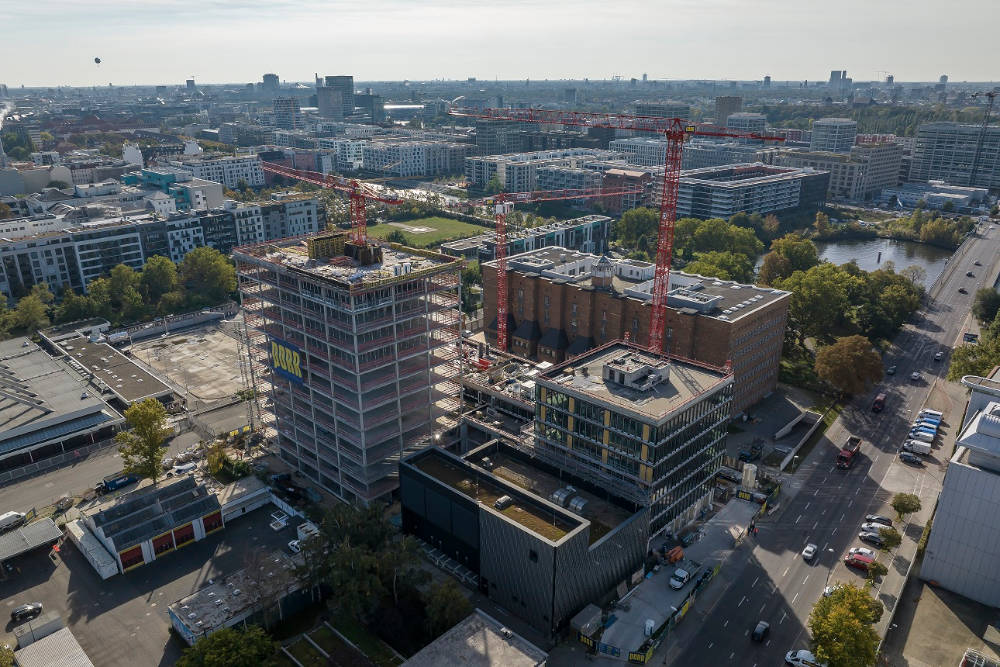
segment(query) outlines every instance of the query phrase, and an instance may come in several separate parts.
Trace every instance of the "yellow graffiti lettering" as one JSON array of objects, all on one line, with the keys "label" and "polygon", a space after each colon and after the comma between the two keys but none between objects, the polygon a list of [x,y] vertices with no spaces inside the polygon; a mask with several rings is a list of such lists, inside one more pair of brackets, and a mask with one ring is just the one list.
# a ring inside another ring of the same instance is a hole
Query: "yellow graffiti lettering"
[{"label": "yellow graffiti lettering", "polygon": [[300,357],[299,353],[283,346],[276,342],[272,341],[271,346],[272,358],[275,369],[282,370],[299,378],[302,378],[302,371],[300,367]]}]

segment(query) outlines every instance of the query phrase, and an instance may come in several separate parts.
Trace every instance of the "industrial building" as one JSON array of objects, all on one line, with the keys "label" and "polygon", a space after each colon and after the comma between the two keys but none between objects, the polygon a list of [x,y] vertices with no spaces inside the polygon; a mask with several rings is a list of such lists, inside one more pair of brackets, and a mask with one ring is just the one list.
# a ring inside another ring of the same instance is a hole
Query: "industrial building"
[{"label": "industrial building", "polygon": [[[508,257],[508,311],[511,352],[521,357],[556,363],[578,356],[595,347],[627,337],[641,345],[648,345],[651,296],[655,265],[637,260],[617,260],[558,247],[548,247]],[[733,413],[739,413],[771,392],[776,385],[791,293],[672,271],[666,313],[664,349],[670,354],[721,367],[730,362],[735,377]],[[487,341],[496,344],[496,263],[483,263],[484,304]]]},{"label": "industrial building", "polygon": [[52,357],[27,338],[16,338],[0,342],[0,471],[4,471],[68,452],[112,437],[125,421],[120,413],[102,399],[101,392],[91,385],[64,360]]},{"label": "industrial building", "polygon": [[364,503],[386,498],[398,485],[398,461],[405,452],[423,446],[441,415],[457,407],[458,387],[452,384],[459,321],[457,285],[463,261],[450,256],[388,244],[381,245],[348,243],[344,231],[238,248],[235,255],[246,323],[251,330],[251,357],[270,384],[280,457],[296,470],[343,500]]},{"label": "industrial building", "polygon": [[810,144],[810,151],[841,152],[850,152],[855,145],[857,130],[857,121],[845,118],[820,118],[813,123]]},{"label": "industrial building", "polygon": [[866,201],[877,197],[882,190],[896,186],[899,182],[899,177],[904,151],[903,145],[895,143],[853,145],[844,151],[817,151],[779,150],[773,155],[772,164],[785,167],[806,168],[829,172],[830,176],[827,197],[831,199],[841,199],[853,201]]},{"label": "industrial building", "polygon": [[648,536],[666,531],[675,533],[711,505],[715,474],[721,466],[732,407],[734,379],[731,370],[695,362],[652,355],[634,344],[612,342],[544,371],[536,377],[535,441],[533,452],[538,459],[648,509]]},{"label": "industrial building", "polygon": [[[592,253],[602,253],[607,250],[610,232],[611,218],[600,215],[589,215],[540,226],[508,231],[507,240],[507,255],[509,256],[540,248],[554,246]],[[448,255],[485,262],[495,259],[496,245],[495,233],[489,233],[442,244],[441,252]]]},{"label": "industrial building", "polygon": [[922,123],[918,128],[911,165],[910,180],[915,181],[941,180],[954,185],[994,189],[1000,188],[1000,126],[992,125],[984,129],[979,125],[944,122]]},{"label": "industrial building", "polygon": [[400,492],[404,532],[414,535],[466,573],[489,598],[548,636],[566,627],[571,617],[588,603],[641,576],[646,548],[646,510],[609,500],[603,489],[593,486],[576,488],[556,467],[539,463],[520,451],[494,441],[477,448],[461,458],[436,447],[405,458],[400,465]]},{"label": "industrial building", "polygon": [[[739,212],[762,214],[814,210],[825,200],[830,176],[828,172],[807,168],[779,167],[756,163],[744,165],[730,165],[682,171],[680,178],[676,213],[677,217],[716,218],[727,219]],[[653,184],[657,186],[655,198],[659,200],[663,184]]]}]

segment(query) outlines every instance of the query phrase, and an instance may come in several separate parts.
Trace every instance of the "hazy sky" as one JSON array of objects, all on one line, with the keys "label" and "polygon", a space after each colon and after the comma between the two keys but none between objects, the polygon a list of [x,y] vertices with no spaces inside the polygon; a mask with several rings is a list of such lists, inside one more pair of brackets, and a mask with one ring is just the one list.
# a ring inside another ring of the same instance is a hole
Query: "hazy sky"
[{"label": "hazy sky", "polygon": [[857,80],[870,80],[883,71],[893,73],[898,81],[933,80],[945,73],[954,81],[1000,79],[1000,47],[995,43],[1000,0],[549,0],[0,0],[4,26],[0,47],[0,83],[34,85],[177,84],[192,75],[202,83],[259,81],[263,72],[276,72],[284,80],[311,80],[313,74],[353,74],[357,80],[417,80],[441,78],[531,79],[632,77],[756,79],[768,73],[776,80],[826,80],[831,69],[845,69]]}]

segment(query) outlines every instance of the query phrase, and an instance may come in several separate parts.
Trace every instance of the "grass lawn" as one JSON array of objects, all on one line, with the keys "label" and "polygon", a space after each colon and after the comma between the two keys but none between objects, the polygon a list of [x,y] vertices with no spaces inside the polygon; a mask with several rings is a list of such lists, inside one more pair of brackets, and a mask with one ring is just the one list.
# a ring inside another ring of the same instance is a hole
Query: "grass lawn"
[{"label": "grass lawn", "polygon": [[[377,238],[384,239],[394,231],[401,231],[407,239],[407,245],[418,248],[427,248],[442,242],[471,237],[488,232],[488,228],[452,219],[436,216],[432,217],[378,224],[367,228],[368,234]],[[421,227],[431,228],[433,231],[421,232],[409,232],[408,228]]]},{"label": "grass lawn", "polygon": [[382,640],[370,632],[361,624],[351,617],[343,614],[339,614],[329,622],[341,633],[362,650],[371,661],[380,667],[387,667],[403,664]]},{"label": "grass lawn", "polygon": [[301,639],[291,646],[287,647],[289,651],[300,663],[306,667],[314,666],[321,667],[325,667],[326,663],[326,659],[310,644],[305,639]]}]

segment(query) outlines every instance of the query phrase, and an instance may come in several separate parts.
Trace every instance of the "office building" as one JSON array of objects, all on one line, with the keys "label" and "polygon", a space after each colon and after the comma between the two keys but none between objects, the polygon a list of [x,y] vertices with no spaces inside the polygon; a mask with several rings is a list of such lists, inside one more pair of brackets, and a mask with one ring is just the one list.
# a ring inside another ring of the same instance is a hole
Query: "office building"
[{"label": "office building", "polygon": [[947,122],[922,123],[918,128],[909,175],[911,181],[924,181],[939,180],[955,185],[994,189],[1000,188],[1000,126],[990,125],[983,132],[981,125],[963,124]]},{"label": "office building", "polygon": [[674,533],[692,521],[702,509],[711,506],[715,473],[720,469],[732,410],[734,379],[730,369],[679,359],[652,355],[639,345],[612,342],[537,374],[534,454],[538,459],[648,510],[648,536],[653,537],[665,531]]},{"label": "office building", "polygon": [[168,161],[166,165],[187,171],[196,177],[221,183],[228,189],[240,189],[241,181],[252,187],[260,187],[265,184],[264,175],[259,158],[255,153],[231,156],[224,155],[215,157],[206,155],[190,158]]},{"label": "office building", "polygon": [[735,164],[740,164],[760,162],[766,164],[771,164],[775,153],[780,149],[767,145],[739,143],[735,141],[714,141],[694,139],[686,144],[682,156],[682,169],[686,170]]},{"label": "office building", "polygon": [[380,124],[385,122],[386,118],[384,107],[384,100],[382,96],[372,94],[369,88],[369,92],[362,94],[356,94],[354,98],[354,102],[356,109],[369,117],[371,123],[376,124]]},{"label": "office building", "polygon": [[272,93],[276,93],[280,88],[280,84],[278,75],[273,73],[265,73],[262,77],[261,89],[265,92]]},{"label": "office building", "polygon": [[[607,250],[610,231],[611,218],[601,215],[589,215],[569,220],[559,221],[545,225],[516,230],[509,230],[507,237],[507,255],[509,256],[545,247],[555,246],[590,253],[602,253]],[[489,233],[442,244],[441,251],[447,255],[485,262],[495,259],[496,244],[495,234]]]},{"label": "office building", "polygon": [[857,130],[857,121],[845,118],[823,118],[813,122],[810,144],[810,150],[815,151],[840,152],[849,152],[855,145]]},{"label": "office building", "polygon": [[739,96],[717,96],[715,100],[715,116],[714,121],[716,125],[725,126],[729,116],[742,111],[743,98]]},{"label": "office building", "polygon": [[[511,352],[522,357],[555,363],[576,357],[597,346],[626,337],[640,345],[648,346],[651,296],[655,265],[635,260],[617,260],[558,247],[547,247],[508,257],[508,325]],[[735,380],[734,413],[738,413],[767,395],[776,386],[790,294],[784,291],[752,286],[671,271],[664,335],[664,349],[675,355],[720,367],[731,362]],[[482,262],[486,340],[496,343],[496,263]]]},{"label": "office building", "polygon": [[878,197],[884,189],[894,187],[898,184],[904,149],[902,145],[894,143],[869,143],[852,146],[847,152],[778,150],[773,157],[773,165],[798,168],[809,168],[830,173],[827,198],[854,201],[867,201]]},{"label": "office building", "polygon": [[611,151],[623,154],[628,164],[643,166],[665,166],[667,141],[663,139],[644,137],[630,137],[632,138],[616,139],[610,142],[608,147]]},{"label": "office building", "polygon": [[346,243],[347,232],[332,233],[242,247],[234,252],[246,320],[251,332],[250,353],[270,383],[279,457],[304,477],[346,501],[366,504],[387,498],[399,484],[398,463],[403,454],[424,445],[438,419],[457,406],[458,389],[449,382],[456,369],[450,364],[458,337],[457,284],[462,261],[442,254],[396,246]]},{"label": "office building", "polygon": [[657,102],[639,102],[635,103],[635,114],[639,116],[648,116],[668,118],[677,118],[686,119],[690,118],[690,105],[676,101],[661,101]]},{"label": "office building", "polygon": [[280,97],[273,100],[274,123],[277,128],[288,130],[295,130],[303,127],[303,122],[299,105],[299,99],[292,97],[285,98]]},{"label": "office building", "polygon": [[536,170],[537,188],[541,191],[567,189],[597,189],[601,187],[603,178],[599,172],[578,167],[557,165],[541,166]]},{"label": "office building", "polygon": [[430,448],[404,459],[400,465],[400,492],[403,530],[450,557],[457,565],[456,574],[548,638],[566,628],[578,609],[629,582],[633,574],[641,571],[646,548],[646,510],[611,500],[606,492],[581,480],[565,500],[578,502],[576,512],[551,499],[553,493],[577,481],[551,465],[539,464],[522,452],[494,441],[478,448],[461,458],[439,448]]},{"label": "office building", "polygon": [[[818,207],[826,198],[830,173],[807,168],[778,167],[756,163],[743,165],[732,165],[688,170],[681,173],[678,192],[677,217],[718,218],[726,219],[739,212],[767,214],[788,211],[809,211]],[[659,202],[663,185],[654,183],[654,199]]]},{"label": "office building", "polygon": [[[766,129],[766,116],[760,113],[742,112],[736,112],[731,114],[727,117],[726,124],[727,129],[735,132],[759,134],[760,135],[764,134]],[[754,144],[760,144],[764,141],[760,139],[742,138],[737,140],[738,143]]]},{"label": "office building", "polygon": [[880,202],[888,206],[901,206],[907,208],[915,208],[921,201],[926,209],[942,209],[949,201],[954,211],[963,211],[986,205],[989,201],[988,190],[984,188],[975,188],[949,185],[941,181],[930,181],[926,183],[906,183],[897,187],[891,187],[883,189],[880,196]]},{"label": "office building", "polygon": [[222,123],[219,128],[219,141],[226,144],[242,147],[269,145],[274,143],[274,129],[258,125],[252,125],[244,123]]},{"label": "office building", "polygon": [[318,77],[316,86],[319,116],[342,120],[347,117],[353,115],[355,107],[355,93],[353,76],[346,75],[326,76],[322,83]]}]

